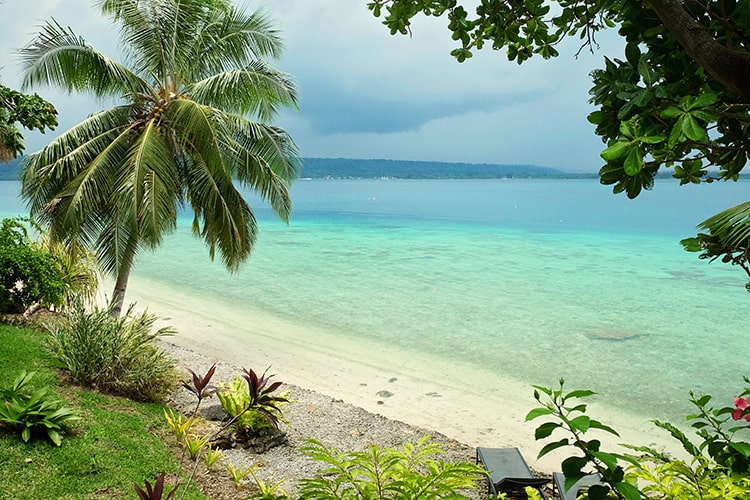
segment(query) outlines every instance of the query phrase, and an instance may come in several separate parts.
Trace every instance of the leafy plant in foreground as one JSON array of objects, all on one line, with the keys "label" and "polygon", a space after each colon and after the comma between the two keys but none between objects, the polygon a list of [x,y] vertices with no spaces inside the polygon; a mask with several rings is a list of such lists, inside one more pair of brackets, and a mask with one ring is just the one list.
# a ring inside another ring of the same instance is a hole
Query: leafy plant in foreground
[{"label": "leafy plant in foreground", "polygon": [[2,390],[3,403],[0,407],[0,428],[4,427],[21,431],[21,436],[24,442],[28,442],[35,431],[46,431],[46,435],[55,445],[60,446],[62,439],[61,433],[67,424],[80,419],[76,411],[62,406],[62,401],[49,397],[50,387],[45,386],[35,390],[29,394],[29,385],[35,373],[22,372],[15,380],[10,388]]},{"label": "leafy plant in foreground", "polygon": [[49,336],[47,344],[49,351],[63,363],[77,382],[85,386],[139,400],[162,401],[174,386],[176,381],[175,362],[156,343],[156,339],[174,333],[174,328],[164,327],[154,331],[154,327],[157,317],[146,312],[135,314],[132,303],[125,316],[117,318],[112,316],[109,310],[96,307],[91,311],[86,311],[80,303],[65,315],[66,322],[47,325]]},{"label": "leafy plant in foreground", "polygon": [[[556,449],[568,446],[576,448],[582,454],[566,458],[561,465],[566,478],[565,485],[566,489],[591,472],[584,469],[591,467],[603,477],[603,484],[589,487],[588,498],[595,500],[606,498],[612,492],[616,497],[631,500],[639,499],[641,495],[636,486],[625,481],[625,472],[618,460],[635,463],[633,459],[624,455],[601,451],[601,442],[596,439],[587,440],[583,437],[591,430],[597,429],[620,437],[615,430],[585,415],[587,405],[579,403],[579,399],[595,395],[593,391],[586,390],[564,391],[564,380],[560,379],[560,389],[555,390],[540,386],[535,386],[534,396],[541,406],[530,411],[526,417],[526,421],[546,416],[553,416],[555,420],[543,423],[536,428],[535,435],[536,440],[547,438],[559,428],[571,436],[548,443],[540,451],[537,457],[541,457]],[[544,403],[540,392],[548,397]]]},{"label": "leafy plant in foreground", "polygon": [[[750,401],[742,397],[750,394],[749,387],[735,401],[734,407],[713,408],[709,406],[711,395],[697,397],[691,392],[690,401],[699,411],[686,417],[702,441],[694,444],[681,429],[671,423],[655,420],[655,425],[668,431],[682,446],[690,457],[690,462],[677,459],[649,447],[625,444],[621,445],[639,454],[634,456],[601,451],[601,442],[595,439],[585,440],[584,435],[593,428],[616,435],[613,429],[585,415],[586,406],[578,400],[595,394],[590,390],[564,392],[564,380],[557,391],[536,385],[535,397],[541,406],[530,411],[526,417],[527,421],[543,417],[552,417],[552,421],[545,422],[537,427],[535,435],[537,440],[549,438],[556,430],[561,429],[571,436],[546,444],[538,455],[542,456],[555,449],[572,446],[582,454],[569,457],[561,462],[567,488],[592,469],[600,474],[604,484],[591,486],[584,497],[594,500],[611,497],[635,500],[643,497],[670,499],[750,499],[750,444],[737,438],[737,432],[747,432],[749,424],[738,425],[731,421],[748,421]],[[547,400],[543,402],[540,393],[547,395]]]},{"label": "leafy plant in foreground", "polygon": [[230,462],[225,463],[225,467],[231,476],[237,491],[241,491],[242,487],[241,483],[242,479],[251,473],[254,466],[253,465],[243,468],[237,468]]},{"label": "leafy plant in foreground", "polygon": [[467,462],[447,463],[433,457],[443,450],[429,440],[429,436],[425,436],[415,443],[406,443],[400,448],[382,448],[373,445],[360,452],[341,452],[312,439],[302,450],[308,458],[326,463],[329,467],[321,471],[322,476],[317,478],[305,478],[301,482],[299,499],[393,499],[398,498],[409,499],[466,498],[457,491],[474,487],[478,480],[486,476],[484,469],[478,465]]}]

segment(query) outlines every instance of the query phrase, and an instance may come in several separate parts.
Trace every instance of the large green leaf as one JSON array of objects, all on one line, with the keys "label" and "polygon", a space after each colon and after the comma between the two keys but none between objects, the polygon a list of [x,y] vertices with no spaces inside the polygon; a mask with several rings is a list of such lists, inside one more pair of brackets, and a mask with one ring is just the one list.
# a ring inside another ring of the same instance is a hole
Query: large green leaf
[{"label": "large green leaf", "polygon": [[643,169],[643,156],[639,144],[631,144],[623,165],[625,173],[630,176],[635,176]]},{"label": "large green leaf", "polygon": [[707,133],[705,127],[701,125],[691,114],[685,114],[680,118],[681,122],[681,132],[689,139],[696,141],[703,141]]},{"label": "large green leaf", "polygon": [[623,140],[618,140],[601,152],[600,155],[606,162],[614,161],[626,155],[629,151],[633,144],[629,141]]}]

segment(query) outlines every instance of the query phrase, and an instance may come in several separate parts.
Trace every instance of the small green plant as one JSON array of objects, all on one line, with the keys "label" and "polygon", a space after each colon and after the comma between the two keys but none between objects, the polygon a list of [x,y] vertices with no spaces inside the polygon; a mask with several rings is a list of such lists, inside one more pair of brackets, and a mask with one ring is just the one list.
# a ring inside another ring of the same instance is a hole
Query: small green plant
[{"label": "small green plant", "polygon": [[173,328],[166,327],[153,331],[157,317],[146,312],[134,314],[134,305],[130,306],[126,314],[120,318],[113,317],[108,309],[96,308],[89,312],[80,303],[65,314],[66,322],[47,325],[49,336],[47,344],[49,351],[63,363],[77,382],[85,386],[142,401],[163,401],[176,383],[175,363],[156,343],[157,338],[175,333]]},{"label": "small green plant", "polygon": [[[637,464],[633,458],[620,454],[606,452],[601,450],[601,442],[597,439],[585,440],[588,432],[596,429],[620,437],[615,430],[585,415],[587,405],[580,402],[580,399],[594,395],[594,391],[584,390],[564,391],[564,380],[560,379],[560,389],[555,390],[540,386],[535,386],[534,397],[541,406],[531,410],[526,417],[527,422],[540,417],[552,416],[554,420],[543,423],[536,428],[535,435],[536,440],[546,439],[559,429],[570,436],[545,444],[538,454],[539,458],[556,449],[569,446],[574,448],[582,454],[568,457],[562,462],[561,467],[566,479],[565,488],[567,489],[591,471],[586,471],[586,467],[591,467],[603,477],[603,484],[588,487],[588,498],[595,500],[606,498],[611,493],[618,498],[633,500],[640,499],[641,495],[637,487],[625,480],[625,471],[619,460]],[[542,402],[542,394],[546,395],[546,401]]]},{"label": "small green plant", "polygon": [[23,441],[28,442],[36,431],[46,431],[46,435],[55,445],[60,446],[62,439],[61,431],[64,431],[66,425],[80,419],[76,411],[62,406],[62,401],[50,397],[50,386],[45,386],[32,391],[28,388],[35,373],[22,372],[15,380],[10,388],[2,390],[3,403],[0,407],[0,427],[20,430]]},{"label": "small green plant", "polygon": [[153,487],[147,479],[145,482],[145,490],[135,483],[134,488],[140,500],[171,500],[175,495],[177,490],[177,486],[173,487],[171,491],[165,493],[164,488],[165,474],[162,472],[156,479]]},{"label": "small green plant", "polygon": [[400,448],[381,448],[373,445],[360,452],[342,452],[311,439],[303,449],[303,453],[309,458],[330,465],[321,471],[321,477],[302,479],[299,499],[376,499],[407,498],[412,499],[465,498],[458,490],[473,488],[480,479],[487,476],[481,466],[467,462],[449,463],[433,458],[443,450],[431,441],[429,436],[425,436],[416,443],[406,443]]},{"label": "small green plant", "polygon": [[277,500],[289,498],[285,490],[283,490],[280,486],[285,480],[283,479],[276,482],[266,482],[259,478],[255,473],[254,468],[250,468],[250,473],[259,491],[251,495],[250,498],[258,500]]},{"label": "small green plant", "polygon": [[202,451],[211,447],[213,443],[210,440],[210,436],[191,433],[186,435],[182,443],[190,459],[196,461],[200,456]]},{"label": "small green plant", "polygon": [[229,462],[225,462],[225,467],[231,476],[237,490],[237,491],[241,491],[242,487],[241,482],[247,475],[251,474],[254,466],[252,465],[245,468],[235,468],[233,464]]},{"label": "small green plant", "polygon": [[212,445],[208,445],[205,450],[203,457],[206,468],[210,470],[218,461],[224,457],[224,454],[220,450],[215,448],[214,449]]},{"label": "small green plant", "polygon": [[176,413],[171,409],[167,410],[165,408],[164,413],[165,419],[172,430],[178,443],[183,443],[191,428],[197,423],[196,418],[185,418],[182,414]]},{"label": "small green plant", "polygon": [[[267,407],[265,412],[254,410],[248,410],[251,406],[251,396],[246,380],[238,376],[228,383],[220,383],[216,394],[223,408],[229,416],[235,419],[234,427],[254,431],[269,427],[275,427],[278,421],[284,421],[282,412],[280,408],[281,399],[276,400],[274,405]],[[286,401],[286,394],[281,394],[281,398]]]}]

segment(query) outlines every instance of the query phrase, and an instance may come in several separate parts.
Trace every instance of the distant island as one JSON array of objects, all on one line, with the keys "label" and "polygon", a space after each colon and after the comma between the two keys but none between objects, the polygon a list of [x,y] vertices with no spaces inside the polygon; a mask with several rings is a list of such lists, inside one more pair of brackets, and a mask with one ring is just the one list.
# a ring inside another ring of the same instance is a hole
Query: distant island
[{"label": "distant island", "polygon": [[386,178],[409,179],[487,179],[510,178],[596,178],[597,174],[574,174],[553,168],[524,164],[485,164],[375,159],[319,158],[304,158],[300,177],[312,179],[333,178]]},{"label": "distant island", "polygon": [[[300,178],[307,179],[362,179],[383,178],[406,179],[487,179],[510,178],[597,178],[597,174],[575,174],[552,168],[532,165],[455,163],[446,162],[393,160],[379,159],[315,158],[304,158]],[[20,158],[5,164],[0,164],[0,180],[20,180]]]}]

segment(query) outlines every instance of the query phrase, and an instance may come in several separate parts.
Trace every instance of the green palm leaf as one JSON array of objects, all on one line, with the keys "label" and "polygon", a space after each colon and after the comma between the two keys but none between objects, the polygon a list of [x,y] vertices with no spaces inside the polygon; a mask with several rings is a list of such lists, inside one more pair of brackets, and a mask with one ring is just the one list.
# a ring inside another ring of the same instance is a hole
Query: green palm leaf
[{"label": "green palm leaf", "polygon": [[244,115],[256,116],[263,121],[269,120],[275,117],[279,107],[297,108],[298,100],[293,82],[288,74],[275,70],[262,61],[254,61],[247,67],[214,75],[192,85],[187,88],[188,93],[198,102],[226,111]]},{"label": "green palm leaf", "polygon": [[718,237],[730,247],[745,246],[750,237],[750,201],[747,201],[723,211],[703,221],[698,227],[700,229],[709,230],[711,234]]},{"label": "green palm leaf", "polygon": [[89,92],[98,97],[122,96],[122,94],[144,92],[149,86],[140,78],[125,67],[96,50],[69,29],[65,29],[56,22],[47,22],[35,40],[20,51],[24,73],[23,87],[28,88],[40,85],[52,85],[69,91]]}]

